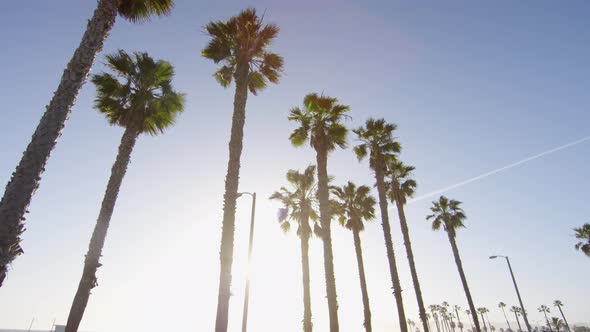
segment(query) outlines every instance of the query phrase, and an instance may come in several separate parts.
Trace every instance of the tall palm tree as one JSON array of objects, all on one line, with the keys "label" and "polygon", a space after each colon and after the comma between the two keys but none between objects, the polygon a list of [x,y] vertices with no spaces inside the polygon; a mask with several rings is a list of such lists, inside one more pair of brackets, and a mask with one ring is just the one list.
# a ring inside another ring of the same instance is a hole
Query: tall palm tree
[{"label": "tall palm tree", "polygon": [[283,67],[283,58],[277,54],[268,51],[268,47],[278,35],[279,29],[275,24],[264,24],[254,9],[248,9],[225,21],[216,21],[208,23],[204,29],[211,39],[206,47],[202,51],[202,56],[213,61],[221,66],[213,75],[219,84],[224,88],[228,87],[235,81],[234,105],[229,146],[229,158],[225,182],[222,230],[220,254],[220,271],[216,323],[215,332],[227,332],[230,291],[232,277],[231,272],[233,260],[233,248],[235,224],[235,211],[238,192],[240,165],[247,98],[249,92],[255,95],[267,86],[267,82],[278,83]]},{"label": "tall palm tree", "polygon": [[360,233],[364,228],[364,221],[371,221],[375,216],[375,200],[370,194],[370,188],[366,186],[360,186],[357,188],[355,184],[349,181],[347,184],[340,187],[332,187],[332,192],[336,199],[338,206],[339,223],[353,232],[353,238],[359,274],[363,305],[364,309],[364,327],[367,332],[372,331],[371,318],[371,314],[366,281],[361,246]]},{"label": "tall palm tree", "polygon": [[463,332],[463,325],[460,318],[459,311],[461,309],[458,305],[454,305],[454,307],[456,315],[458,322],[458,326],[461,332]]},{"label": "tall palm tree", "polygon": [[508,319],[507,318],[505,311],[506,304],[504,302],[500,302],[498,305],[498,309],[499,307],[502,311],[508,326],[508,329],[511,330],[511,327]]},{"label": "tall palm tree", "polygon": [[432,219],[432,230],[437,231],[442,227],[446,232],[451,245],[454,257],[466,296],[475,326],[476,332],[481,332],[481,331],[477,314],[467,282],[456,242],[456,233],[458,229],[464,227],[464,220],[466,219],[466,215],[460,206],[461,202],[454,200],[450,200],[444,196],[441,196],[438,201],[434,201],[432,207],[430,208],[433,214],[427,216],[426,219],[428,220]]},{"label": "tall palm tree", "polygon": [[386,248],[394,294],[397,306],[398,315],[401,332],[407,332],[407,328],[403,302],[402,293],[391,235],[391,230],[389,221],[387,197],[387,190],[385,182],[385,173],[387,169],[386,160],[395,156],[401,149],[400,143],[394,140],[393,133],[397,127],[395,124],[388,123],[383,119],[376,119],[369,118],[366,122],[364,127],[360,127],[353,130],[360,142],[354,149],[355,154],[360,161],[369,155],[369,166],[374,171],[378,193],[379,203]]},{"label": "tall palm tree", "polygon": [[557,317],[552,317],[551,319],[551,323],[555,328],[557,332],[559,332],[561,328],[561,327],[565,326],[564,321],[560,319]]},{"label": "tall palm tree", "polygon": [[575,249],[582,251],[586,256],[590,257],[590,223],[585,223],[582,227],[573,229],[576,233],[575,235],[576,239],[583,240],[579,242],[575,245]]},{"label": "tall palm tree", "polygon": [[312,93],[305,96],[303,102],[304,108],[293,108],[290,112],[288,119],[298,123],[299,127],[294,130],[290,136],[291,143],[297,148],[309,141],[310,145],[316,152],[318,179],[318,197],[320,208],[320,221],[324,255],[324,264],[330,324],[330,331],[335,332],[339,331],[337,298],[333,259],[331,231],[331,223],[332,215],[330,210],[329,185],[329,179],[327,169],[328,154],[338,147],[346,149],[347,128],[342,124],[343,120],[348,118],[349,107],[338,103],[338,99]]},{"label": "tall palm tree", "polygon": [[554,306],[558,307],[558,308],[560,312],[566,327],[569,332],[570,330],[570,328],[568,323],[566,319],[562,309],[563,303],[559,300],[555,300],[553,304],[554,304]]},{"label": "tall palm tree", "polygon": [[521,325],[519,319],[519,317],[521,310],[520,308],[515,306],[511,306],[510,311],[514,313],[517,321],[518,327],[518,332],[521,332],[522,330]]},{"label": "tall palm tree", "polygon": [[547,325],[550,331],[553,332],[552,327],[549,320],[547,316],[547,313],[550,313],[550,309],[549,307],[545,305],[541,305],[538,309],[537,307],[538,312],[542,312],[543,313],[546,320]]},{"label": "tall palm tree", "polygon": [[282,187],[271,195],[269,199],[276,200],[282,203],[283,207],[279,216],[279,221],[282,229],[286,232],[290,229],[292,222],[298,226],[296,232],[300,239],[301,245],[301,256],[303,287],[303,299],[304,309],[303,328],[304,332],[311,332],[313,326],[312,321],[310,289],[309,248],[309,243],[312,233],[312,229],[309,223],[310,220],[317,221],[319,218],[317,211],[317,184],[315,180],[316,167],[310,164],[303,173],[293,170],[289,170],[286,177],[293,190]]},{"label": "tall palm tree", "polygon": [[435,322],[435,325],[437,329],[437,332],[440,332],[440,327],[438,319],[438,306],[436,305],[429,305],[429,310],[430,310],[432,315]]},{"label": "tall palm tree", "polygon": [[139,134],[157,135],[173,124],[177,116],[184,109],[184,95],[173,90],[171,83],[174,73],[174,67],[169,63],[162,60],[155,61],[145,53],[135,53],[131,55],[120,49],[118,52],[106,57],[106,64],[113,74],[103,73],[92,77],[92,82],[97,86],[97,96],[95,102],[95,108],[106,116],[108,123],[126,128],[119,146],[118,154],[112,169],[97,221],[90,242],[88,252],[85,259],[83,273],[68,316],[66,332],[76,332],[83,316],[92,288],[97,286],[96,271],[102,265],[99,261],[118,194],[129,163],[131,154]]},{"label": "tall palm tree", "polygon": [[0,205],[0,288],[6,276],[8,266],[17,256],[23,253],[20,243],[20,237],[24,231],[25,215],[35,192],[40,184],[41,176],[69,116],[79,91],[84,84],[97,55],[102,50],[104,42],[108,36],[118,15],[132,22],[140,22],[145,21],[152,15],[164,15],[169,14],[173,6],[173,0],[99,0],[92,17],[88,22],[86,30],[78,47],[73,54],[62,75],[61,80],[34,133],[31,140],[5,189]]},{"label": "tall palm tree", "polygon": [[415,292],[417,300],[420,318],[423,326],[424,332],[429,332],[428,324],[425,318],[426,311],[425,308],[417,272],[406,218],[404,208],[408,198],[414,195],[417,184],[415,180],[410,177],[415,168],[404,164],[395,158],[388,158],[386,169],[386,186],[391,203],[395,203],[397,208],[403,238]]}]

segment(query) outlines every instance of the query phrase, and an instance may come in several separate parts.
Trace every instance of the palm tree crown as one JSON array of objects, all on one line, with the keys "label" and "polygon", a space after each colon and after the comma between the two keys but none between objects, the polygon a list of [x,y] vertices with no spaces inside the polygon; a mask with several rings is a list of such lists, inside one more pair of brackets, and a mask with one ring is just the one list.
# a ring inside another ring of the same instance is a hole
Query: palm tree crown
[{"label": "palm tree crown", "polygon": [[586,256],[590,257],[590,223],[585,223],[582,227],[573,229],[576,233],[575,235],[576,239],[583,240],[579,242],[575,245],[575,249],[582,251]]},{"label": "palm tree crown", "polygon": [[433,214],[427,216],[426,219],[428,220],[432,219],[432,229],[436,231],[440,229],[442,224],[443,229],[454,237],[458,228],[465,227],[463,222],[466,218],[466,215],[460,206],[462,202],[453,199],[449,200],[446,196],[441,196],[438,201],[434,201],[433,205],[430,209]]},{"label": "palm tree crown", "polygon": [[403,164],[403,163],[395,158],[392,158],[387,161],[387,166],[386,177],[388,181],[386,181],[388,190],[388,196],[392,203],[396,200],[396,190],[400,195],[401,204],[405,205],[408,197],[412,197],[414,194],[417,186],[417,182],[411,178],[412,173],[415,169],[415,167]]},{"label": "palm tree crown", "polygon": [[147,20],[150,16],[155,15],[161,16],[169,14],[174,6],[174,0],[120,0],[118,8],[118,14],[132,22],[142,22]]},{"label": "palm tree crown", "polygon": [[165,128],[173,124],[178,114],[183,111],[184,95],[173,90],[171,85],[171,81],[174,75],[174,68],[170,63],[163,60],[156,61],[144,53],[135,52],[131,55],[120,49],[117,53],[106,56],[106,64],[115,74],[103,73],[92,77],[92,82],[97,86],[97,96],[95,102],[96,109],[103,114],[112,125],[117,125],[134,130],[138,133],[145,133],[153,135],[163,132]]},{"label": "palm tree crown", "polygon": [[338,208],[336,211],[340,224],[351,230],[360,231],[364,230],[364,225],[363,220],[367,221],[372,220],[375,216],[375,211],[374,207],[377,201],[370,195],[370,187],[362,185],[357,188],[355,184],[349,181],[347,184],[340,187],[336,186],[331,187],[332,192],[337,199],[338,204]]},{"label": "palm tree crown", "polygon": [[297,147],[301,146],[309,140],[311,146],[317,150],[323,148],[327,149],[328,152],[332,151],[337,147],[346,148],[347,129],[341,122],[349,117],[346,113],[350,111],[349,106],[338,103],[338,99],[314,93],[310,93],[305,96],[303,101],[304,107],[291,109],[288,120],[297,122],[301,125],[294,130],[290,137],[292,144]]},{"label": "palm tree crown", "polygon": [[202,51],[202,56],[222,65],[213,75],[220,85],[227,87],[242,74],[240,70],[247,70],[248,90],[255,95],[267,86],[267,82],[278,83],[284,64],[283,58],[279,55],[268,51],[267,48],[278,35],[280,29],[274,24],[263,24],[263,18],[258,16],[255,9],[250,8],[243,11],[239,15],[232,17],[226,21],[216,21],[208,23],[205,28],[206,32],[211,38],[210,42]]},{"label": "palm tree crown", "polygon": [[302,222],[307,222],[306,217],[316,222],[319,218],[317,211],[317,184],[315,180],[315,165],[309,165],[302,174],[294,169],[287,172],[287,180],[292,186],[293,192],[286,188],[282,187],[271,195],[270,199],[279,201],[283,204],[283,208],[279,212],[279,221],[284,232],[290,231],[291,223],[296,223],[297,227],[296,235],[301,236],[304,234],[310,234],[311,229],[304,229],[301,227],[310,227],[306,224],[302,224]]},{"label": "palm tree crown", "polygon": [[397,125],[392,123],[388,123],[383,119],[377,119],[369,118],[366,122],[364,127],[360,127],[352,131],[357,135],[358,139],[361,143],[353,148],[358,159],[362,160],[370,153],[369,163],[371,168],[375,170],[377,160],[382,157],[392,156],[401,151],[401,146],[398,142],[394,140],[393,133],[396,129]]}]

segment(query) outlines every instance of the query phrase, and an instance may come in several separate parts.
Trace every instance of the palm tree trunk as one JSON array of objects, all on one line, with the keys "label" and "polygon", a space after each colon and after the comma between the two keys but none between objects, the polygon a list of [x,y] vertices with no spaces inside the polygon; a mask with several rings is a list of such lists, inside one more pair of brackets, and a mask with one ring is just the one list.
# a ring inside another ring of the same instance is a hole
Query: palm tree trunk
[{"label": "palm tree trunk", "polygon": [[371,314],[368,294],[365,274],[363,261],[362,252],[361,242],[358,230],[353,230],[354,243],[359,274],[360,283],[364,310],[364,325],[366,332],[372,332],[371,318]]},{"label": "palm tree trunk", "polygon": [[507,323],[509,331],[510,329],[511,331],[511,325],[510,327],[509,320],[507,318],[507,316],[506,316],[504,307],[502,307],[503,314]]},{"label": "palm tree trunk", "polygon": [[303,295],[304,311],[303,328],[304,332],[311,332],[313,326],[312,322],[312,318],[310,294],[310,279],[309,256],[309,242],[311,233],[308,219],[308,215],[304,215],[301,222],[302,224],[302,230],[300,238],[301,242],[302,271],[303,287]]},{"label": "palm tree trunk", "polygon": [[485,318],[486,316],[488,326],[490,331],[492,330],[492,326],[490,321],[489,318],[487,311],[485,313]]},{"label": "palm tree trunk", "polygon": [[403,203],[402,205],[401,195],[396,186],[395,191],[396,198],[395,200],[398,212],[402,234],[404,239],[404,244],[406,251],[416,296],[418,304],[419,314],[423,326],[424,332],[430,332],[426,318],[426,313],[419,281],[415,264],[413,252],[407,223]]},{"label": "palm tree trunk", "polygon": [[243,138],[243,132],[245,121],[245,110],[248,93],[248,84],[249,68],[247,63],[238,62],[236,70],[235,77],[236,86],[234,98],[234,109],[232,119],[231,135],[229,145],[229,158],[225,184],[223,215],[220,255],[220,270],[217,312],[215,332],[226,332],[228,325],[229,300],[231,292],[231,288],[234,238],[236,202],[239,182],[240,160],[242,150]]},{"label": "palm tree trunk", "polygon": [[329,313],[330,329],[331,332],[338,332],[339,330],[337,297],[334,270],[331,231],[331,219],[328,182],[327,165],[327,148],[321,144],[316,148],[316,156],[318,167],[318,197],[320,208],[320,220],[322,231],[325,277]]},{"label": "palm tree trunk", "polygon": [[375,171],[375,174],[379,199],[379,203],[383,229],[391,278],[393,287],[393,291],[397,306],[398,316],[401,332],[407,332],[406,319],[403,304],[402,293],[395,257],[391,235],[390,223],[389,223],[387,202],[383,170],[384,168],[381,156],[377,156]]},{"label": "palm tree trunk", "polygon": [[452,249],[454,257],[466,296],[471,312],[473,313],[472,316],[475,326],[477,332],[481,332],[481,331],[477,314],[467,282],[463,268],[457,245],[455,240],[455,236],[451,232],[447,232],[448,236]]},{"label": "palm tree trunk", "polygon": [[60,83],[38,125],[16,169],[7,185],[0,204],[0,288],[6,276],[8,265],[23,251],[20,245],[20,236],[24,231],[24,216],[35,192],[39,186],[42,174],[51,152],[55,146],[71,110],[80,89],[85,82],[97,54],[102,50],[103,44],[114,24],[117,13],[118,0],[100,0],[97,6],[78,47],[74,53],[63,74]]},{"label": "palm tree trunk", "polygon": [[561,318],[562,316],[564,323],[565,321],[565,327],[567,328],[568,332],[572,330],[570,330],[570,326],[567,322],[567,319],[565,319],[565,315],[563,314],[563,310],[561,310],[561,306],[559,305],[556,307],[558,308],[560,313],[561,313]]},{"label": "palm tree trunk", "polygon": [[458,323],[459,329],[460,327],[460,332],[463,332],[463,325],[460,319],[460,316],[457,308],[455,305],[455,312],[457,317]]},{"label": "palm tree trunk", "polygon": [[565,323],[566,327],[568,331],[569,332],[571,332],[569,325],[566,319],[562,310],[561,306],[558,306],[558,308],[560,312]]},{"label": "palm tree trunk", "polygon": [[484,327],[484,331],[488,332],[486,331],[488,331],[486,323],[482,312],[480,312],[480,313]]},{"label": "palm tree trunk", "polygon": [[435,327],[436,325],[437,332],[440,332],[440,328],[438,320],[438,319],[433,313],[433,318],[435,322]]},{"label": "palm tree trunk", "polygon": [[122,137],[115,163],[113,164],[110,176],[97,221],[91,238],[88,252],[85,258],[83,273],[69,313],[65,332],[77,332],[88,302],[91,290],[97,286],[97,279],[96,274],[97,270],[101,265],[99,261],[101,256],[110,222],[122,182],[127,170],[131,154],[138,136],[138,131],[127,128]]},{"label": "palm tree trunk", "polygon": [[549,328],[550,332],[554,332],[553,331],[552,327],[547,317],[546,311],[544,311],[544,315],[546,319],[546,322]]},{"label": "palm tree trunk", "polygon": [[522,330],[520,322],[518,316],[518,315],[515,311],[515,315],[517,322],[519,330],[519,332],[522,332]]}]

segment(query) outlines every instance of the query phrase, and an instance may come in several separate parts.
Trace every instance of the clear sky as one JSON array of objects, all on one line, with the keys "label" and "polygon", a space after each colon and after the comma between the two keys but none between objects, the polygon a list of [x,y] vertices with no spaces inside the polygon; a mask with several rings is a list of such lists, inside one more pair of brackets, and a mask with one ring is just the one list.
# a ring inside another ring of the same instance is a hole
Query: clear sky
[{"label": "clear sky", "polygon": [[[207,40],[202,28],[210,20],[227,18],[249,5],[265,12],[265,20],[276,23],[283,29],[272,49],[286,57],[286,74],[281,83],[248,100],[240,190],[258,192],[250,319],[252,331],[300,331],[302,318],[300,256],[296,234],[282,234],[275,219],[278,205],[265,199],[284,183],[287,169],[303,169],[315,160],[311,148],[292,149],[287,137],[295,126],[286,120],[289,108],[300,105],[306,92],[323,92],[352,107],[350,128],[360,126],[368,116],[383,117],[400,125],[397,135],[404,148],[402,159],[417,167],[418,197],[590,135],[589,122],[590,1],[432,1],[424,2],[372,1],[204,1],[177,0],[173,15],[136,26],[119,19],[103,50],[148,51],[153,57],[169,60],[176,66],[175,88],[187,94],[186,110],[173,128],[160,137],[140,137],[116,206],[99,271],[99,287],[94,290],[82,324],[83,330],[116,332],[135,331],[213,330],[217,297],[223,186],[226,168],[233,90],[220,88],[211,76],[216,66],[199,56]],[[590,260],[574,250],[573,228],[590,220],[590,180],[588,174],[590,140],[444,192],[450,197],[463,201],[469,219],[457,239],[476,306],[488,306],[490,319],[499,328],[504,320],[496,303],[518,304],[505,263],[487,258],[491,254],[509,254],[532,324],[542,322],[536,307],[561,299],[569,323],[588,322]],[[89,83],[82,90],[32,204],[23,243],[25,254],[16,260],[0,293],[0,328],[27,328],[32,318],[36,329],[48,329],[53,321],[64,323],[81,274],[83,260],[123,129],[111,127],[92,107],[94,87]],[[58,0],[5,3],[0,14],[1,67],[0,96],[4,116],[0,124],[0,183],[6,184],[46,106],[95,6],[95,1]],[[424,219],[433,196],[409,204],[406,210],[426,304],[445,301],[467,307],[446,234],[432,232]],[[398,329],[380,222],[370,223],[362,237],[374,331],[394,331]],[[362,330],[362,306],[351,232],[333,226],[336,276],[342,332]],[[240,329],[250,203],[246,196],[238,203],[233,292],[230,311],[230,331]],[[326,331],[328,324],[320,241],[314,239],[311,250],[312,306],[315,330]],[[350,149],[331,154],[328,167],[338,183],[374,184],[366,162],[358,163]],[[407,316],[418,322],[417,307],[395,211],[390,212]],[[101,54],[92,72],[103,70]]]}]

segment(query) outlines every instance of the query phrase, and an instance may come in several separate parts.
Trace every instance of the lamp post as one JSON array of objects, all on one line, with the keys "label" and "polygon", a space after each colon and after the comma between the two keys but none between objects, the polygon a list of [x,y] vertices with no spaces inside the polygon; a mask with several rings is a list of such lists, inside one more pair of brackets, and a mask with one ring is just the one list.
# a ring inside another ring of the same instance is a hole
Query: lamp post
[{"label": "lamp post", "polygon": [[249,239],[248,256],[248,264],[246,280],[245,292],[243,308],[242,327],[242,332],[247,332],[248,308],[249,301],[250,271],[250,265],[252,252],[253,242],[255,215],[256,197],[256,193],[242,192],[243,193],[238,193],[238,197],[241,197],[243,195],[250,195],[252,198],[251,216],[250,229]]},{"label": "lamp post", "polygon": [[531,327],[528,321],[527,315],[522,301],[518,287],[513,273],[509,259],[507,256],[495,255],[488,258],[493,259],[500,257],[501,257],[505,258],[508,265],[511,276],[516,292],[522,312],[524,320],[528,330],[528,332],[532,332]]}]

